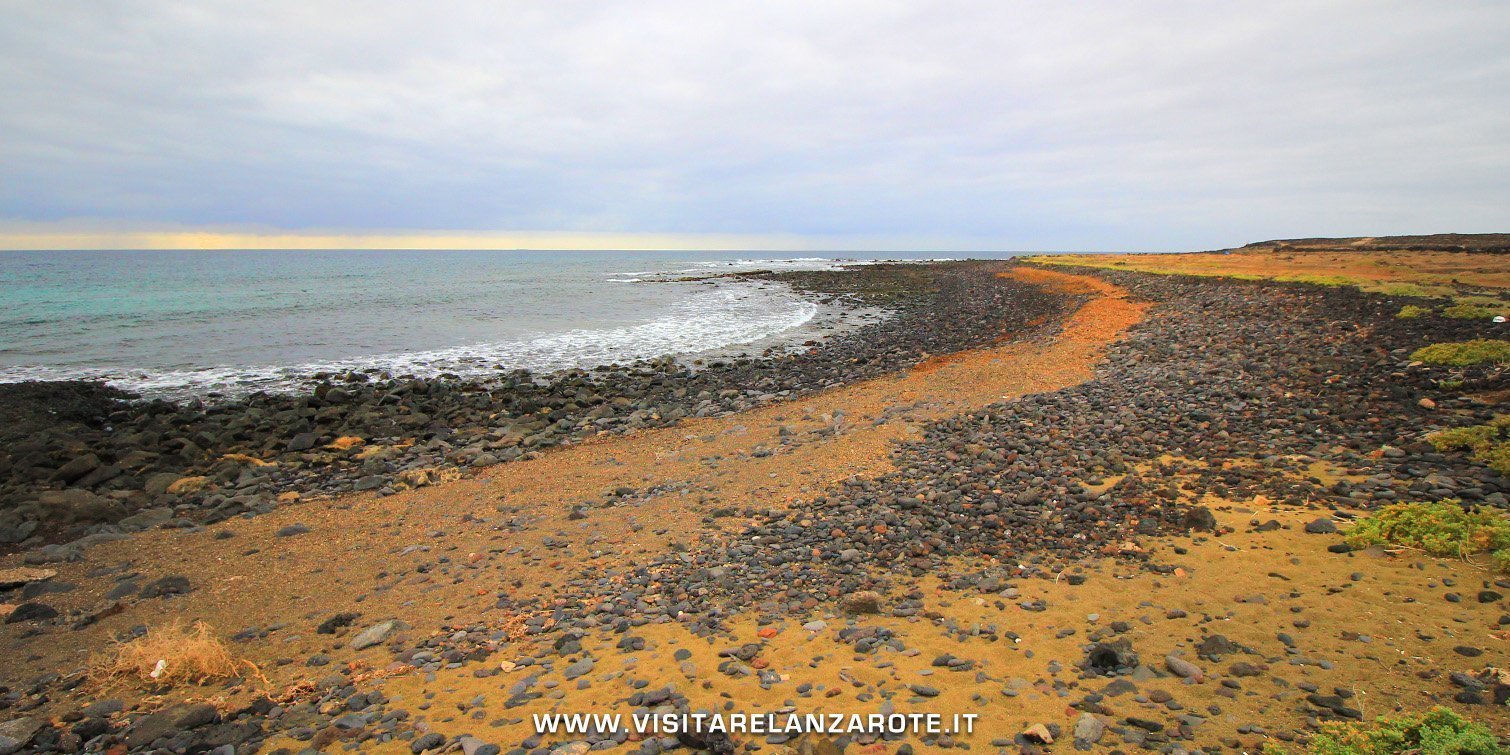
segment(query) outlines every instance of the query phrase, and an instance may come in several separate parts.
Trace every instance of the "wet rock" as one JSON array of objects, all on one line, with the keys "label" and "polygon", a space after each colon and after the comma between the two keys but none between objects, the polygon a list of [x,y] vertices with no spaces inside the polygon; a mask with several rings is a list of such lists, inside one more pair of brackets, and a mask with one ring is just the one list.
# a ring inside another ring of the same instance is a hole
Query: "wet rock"
[{"label": "wet rock", "polygon": [[156,507],[143,510],[120,520],[119,526],[128,531],[135,531],[149,529],[170,521],[173,517],[173,509],[166,507]]},{"label": "wet rock", "polygon": [[45,520],[58,523],[90,523],[116,521],[125,516],[125,508],[113,500],[79,488],[72,488],[63,490],[51,490],[40,493],[37,498]]},{"label": "wet rock", "polygon": [[57,480],[66,484],[75,482],[80,478],[100,467],[101,463],[99,457],[94,454],[90,453],[72,459],[57,469],[53,476]]},{"label": "wet rock", "polygon": [[144,490],[150,497],[157,498],[167,494],[168,488],[183,476],[174,472],[159,472],[147,476],[144,485]]}]

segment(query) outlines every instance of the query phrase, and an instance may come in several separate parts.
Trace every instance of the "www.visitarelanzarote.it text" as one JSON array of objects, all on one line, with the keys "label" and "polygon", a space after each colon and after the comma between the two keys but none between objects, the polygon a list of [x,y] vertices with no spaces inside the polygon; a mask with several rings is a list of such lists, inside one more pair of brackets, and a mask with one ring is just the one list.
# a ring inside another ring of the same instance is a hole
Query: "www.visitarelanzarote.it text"
[{"label": "www.visitarelanzarote.it text", "polygon": [[623,731],[627,722],[629,732],[645,735],[656,735],[685,733],[768,734],[878,735],[899,734],[971,734],[978,714],[969,713],[949,714],[927,713],[847,714],[710,713],[662,714],[560,714],[534,714],[536,732],[550,734],[575,734],[593,731]]}]

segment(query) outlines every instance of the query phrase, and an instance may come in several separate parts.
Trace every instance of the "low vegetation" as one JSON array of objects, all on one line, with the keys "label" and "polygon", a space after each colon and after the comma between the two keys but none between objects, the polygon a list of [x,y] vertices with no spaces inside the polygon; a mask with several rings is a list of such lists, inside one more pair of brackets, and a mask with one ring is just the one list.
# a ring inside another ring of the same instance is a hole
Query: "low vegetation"
[{"label": "low vegetation", "polygon": [[1472,341],[1432,344],[1417,350],[1411,355],[1411,360],[1446,366],[1464,367],[1485,364],[1504,364],[1510,361],[1510,341],[1495,339],[1477,339]]},{"label": "low vegetation", "polygon": [[1427,247],[1381,249],[1369,240],[1319,240],[1299,246],[1289,242],[1256,244],[1239,249],[1218,252],[1163,254],[1075,254],[1037,255],[1026,259],[1034,263],[1127,270],[1158,274],[1222,277],[1237,280],[1263,280],[1331,286],[1353,286],[1363,291],[1388,296],[1438,299],[1441,307],[1463,306],[1450,315],[1473,319],[1510,313],[1510,303],[1503,298],[1510,289],[1510,254],[1470,254]]},{"label": "low vegetation", "polygon": [[1495,310],[1485,306],[1464,303],[1449,307],[1442,311],[1443,316],[1455,319],[1489,319],[1498,314]]},{"label": "low vegetation", "polygon": [[1380,292],[1390,296],[1400,296],[1423,297],[1430,295],[1431,291],[1419,285],[1410,283],[1398,283],[1396,284],[1387,284],[1380,287]]},{"label": "low vegetation", "polygon": [[1426,438],[1438,451],[1460,451],[1468,453],[1476,460],[1482,462],[1503,475],[1510,476],[1510,415],[1500,415],[1488,424],[1456,428],[1433,433]]},{"label": "low vegetation", "polygon": [[1476,554],[1488,554],[1498,570],[1510,571],[1510,518],[1500,512],[1488,509],[1469,510],[1453,499],[1434,503],[1407,503],[1388,506],[1358,522],[1346,534],[1347,542],[1354,547],[1366,547],[1376,545],[1413,548],[1434,556],[1460,558],[1465,559]]},{"label": "low vegetation", "polygon": [[1215,277],[1245,281],[1273,281],[1287,283],[1298,283],[1327,286],[1361,286],[1362,281],[1347,276],[1322,274],[1294,273],[1265,274],[1183,269],[1176,266],[1163,266],[1156,264],[1148,264],[1142,260],[1106,259],[1091,255],[1040,255],[1026,258],[1026,261],[1049,265],[1111,269],[1126,269],[1144,273],[1162,275],[1185,275],[1197,277]]},{"label": "low vegetation", "polygon": [[158,688],[203,684],[250,674],[261,676],[256,665],[233,656],[223,642],[216,637],[210,627],[202,622],[186,625],[176,621],[150,630],[147,634],[116,645],[93,659],[90,665],[90,678],[101,688],[129,685]]},{"label": "low vegetation", "polygon": [[1402,319],[1415,319],[1426,316],[1438,315],[1452,319],[1491,319],[1507,310],[1496,306],[1471,303],[1460,303],[1445,308],[1439,313],[1432,308],[1415,305],[1404,305],[1395,317]]},{"label": "low vegetation", "polygon": [[1389,755],[1409,753],[1424,755],[1502,755],[1510,751],[1500,745],[1495,735],[1488,727],[1471,721],[1448,708],[1437,706],[1423,713],[1381,717],[1372,722],[1326,723],[1310,741],[1305,751],[1314,755]]},{"label": "low vegetation", "polygon": [[1277,275],[1273,278],[1278,281],[1327,286],[1360,286],[1362,282],[1357,279],[1339,275],[1298,274],[1296,275]]}]

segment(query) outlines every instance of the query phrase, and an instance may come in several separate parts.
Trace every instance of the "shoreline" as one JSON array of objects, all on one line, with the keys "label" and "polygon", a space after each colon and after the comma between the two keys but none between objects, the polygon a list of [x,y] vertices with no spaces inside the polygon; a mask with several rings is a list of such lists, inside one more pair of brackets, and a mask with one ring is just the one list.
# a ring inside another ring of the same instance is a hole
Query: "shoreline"
[{"label": "shoreline", "polygon": [[[113,632],[183,616],[210,619],[274,679],[273,694],[310,682],[285,703],[257,703],[260,682],[231,683],[207,723],[170,733],[184,706],[105,717],[129,746],[260,742],[264,751],[359,743],[365,751],[418,752],[426,746],[571,754],[611,743],[647,754],[669,744],[612,734],[542,740],[527,733],[528,713],[712,709],[737,699],[747,710],[982,711],[990,725],[970,742],[1022,749],[1220,747],[1242,750],[1303,739],[1318,722],[1416,704],[1421,693],[1502,727],[1510,714],[1461,697],[1458,674],[1506,664],[1504,603],[1443,601],[1442,586],[1493,592],[1493,578],[1436,559],[1339,552],[1318,519],[1341,524],[1386,501],[1460,496],[1503,507],[1503,479],[1465,458],[1438,453],[1418,440],[1425,428],[1484,419],[1493,407],[1437,388],[1442,372],[1402,358],[1424,341],[1471,338],[1482,324],[1394,320],[1391,300],[1330,288],[1006,265],[1015,280],[1073,298],[1076,310],[1015,340],[989,344],[793,400],[566,447],[435,487],[306,503],[200,530],[155,530],[90,548],[84,562],[55,565],[70,590],[40,594],[65,616],[0,630],[34,675],[68,668]],[[944,735],[883,742],[870,738],[739,739],[768,748],[952,748],[964,742]],[[107,589],[183,576],[186,595],[122,598],[122,616],[100,600]],[[84,685],[70,698],[67,677],[34,687],[50,711],[77,710],[101,695]],[[1095,665],[1095,646],[1126,641],[1134,655]],[[679,744],[723,753],[731,742],[713,737]],[[1414,615],[1414,636],[1391,628],[1400,610]],[[1392,666],[1377,651],[1436,661]],[[314,628],[351,613],[329,636]],[[71,632],[64,626],[92,614],[96,622]]]},{"label": "shoreline", "polygon": [[[777,270],[831,269],[885,261],[793,260],[680,260],[625,259],[670,270],[662,276],[646,271],[624,278],[599,270],[611,257],[594,264],[570,263],[555,272],[543,260],[476,254],[463,259],[454,277],[435,272],[419,277],[397,275],[412,260],[380,255],[359,275],[338,274],[329,260],[285,266],[288,277],[308,276],[285,291],[268,281],[268,270],[256,264],[228,269],[226,279],[204,280],[163,268],[163,260],[151,258],[139,271],[141,285],[156,293],[136,313],[125,295],[108,287],[126,271],[84,279],[75,290],[59,289],[54,300],[78,300],[78,319],[56,301],[31,302],[18,290],[8,324],[17,330],[0,369],[0,383],[96,381],[151,398],[224,404],[260,392],[301,394],[318,384],[309,375],[349,373],[433,378],[445,373],[474,382],[496,375],[501,368],[526,369],[537,375],[614,363],[627,364],[671,353],[690,358],[717,351],[758,353],[785,333],[802,341],[819,334],[802,321],[836,312],[772,279]],[[68,265],[5,268],[10,278],[48,288],[54,280],[71,278]],[[192,306],[183,312],[161,302],[168,292],[198,289],[207,297],[228,299],[224,308]],[[277,294],[248,301],[235,287]],[[333,290],[318,295],[319,283],[330,283]]]},{"label": "shoreline", "polygon": [[[864,265],[845,271],[748,274],[746,280],[782,282],[807,296],[896,311],[892,321],[870,322],[811,342],[797,351],[774,345],[757,356],[709,356],[696,365],[673,357],[539,375],[515,369],[481,381],[442,375],[428,379],[387,378],[362,371],[321,377],[307,394],[262,394],[218,404],[154,400],[124,401],[121,392],[88,383],[0,385],[0,410],[11,422],[5,436],[8,473],[0,483],[0,548],[27,548],[162,526],[210,524],[245,513],[265,513],[290,494],[305,497],[366,490],[389,493],[602,435],[673,424],[683,418],[722,415],[902,369],[930,351],[950,351],[989,341],[1056,306],[1029,286],[943,303],[944,288],[1011,286],[1010,282],[988,283],[989,271],[1002,263]],[[73,558],[78,548],[53,548],[32,559],[43,564]]]}]

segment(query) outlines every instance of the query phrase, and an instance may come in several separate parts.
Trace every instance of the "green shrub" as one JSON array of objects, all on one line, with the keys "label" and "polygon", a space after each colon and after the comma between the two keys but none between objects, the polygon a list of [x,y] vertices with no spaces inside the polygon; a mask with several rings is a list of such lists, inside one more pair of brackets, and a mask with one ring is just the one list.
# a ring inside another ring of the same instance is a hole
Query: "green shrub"
[{"label": "green shrub", "polygon": [[1491,445],[1500,439],[1501,429],[1491,425],[1480,425],[1455,428],[1432,433],[1426,437],[1427,441],[1439,451],[1457,450],[1462,451],[1475,451]]},{"label": "green shrub", "polygon": [[1501,441],[1486,448],[1477,450],[1473,454],[1473,458],[1483,463],[1503,476],[1510,477],[1510,442]]},{"label": "green shrub", "polygon": [[1430,313],[1431,310],[1415,305],[1406,305],[1396,314],[1396,318],[1403,319],[1416,319]]},{"label": "green shrub", "polygon": [[1443,316],[1455,319],[1488,319],[1493,317],[1497,314],[1495,310],[1486,307],[1470,304],[1457,304],[1443,310]]},{"label": "green shrub", "polygon": [[1440,451],[1462,451],[1470,453],[1472,457],[1503,475],[1510,476],[1510,415],[1501,415],[1484,425],[1460,427],[1429,434],[1425,439]]},{"label": "green shrub", "polygon": [[1359,521],[1344,534],[1351,546],[1394,545],[1419,549],[1433,556],[1462,558],[1486,552],[1496,564],[1510,563],[1510,519],[1498,512],[1485,509],[1469,511],[1453,500],[1432,503],[1407,503],[1388,506]]},{"label": "green shrub", "polygon": [[1348,723],[1331,722],[1322,725],[1320,732],[1311,739],[1306,751],[1318,755],[1391,755],[1409,753],[1424,755],[1503,755],[1510,751],[1500,746],[1493,732],[1484,725],[1472,722],[1448,708],[1437,706],[1421,714],[1380,717],[1371,723],[1358,722]]},{"label": "green shrub", "polygon": [[1412,360],[1447,366],[1469,366],[1488,363],[1499,364],[1510,362],[1510,342],[1496,339],[1479,339],[1471,341],[1433,344],[1419,349],[1410,356]]},{"label": "green shrub", "polygon": [[1416,284],[1402,283],[1384,285],[1381,290],[1384,294],[1391,296],[1426,296],[1429,292],[1424,288]]}]

